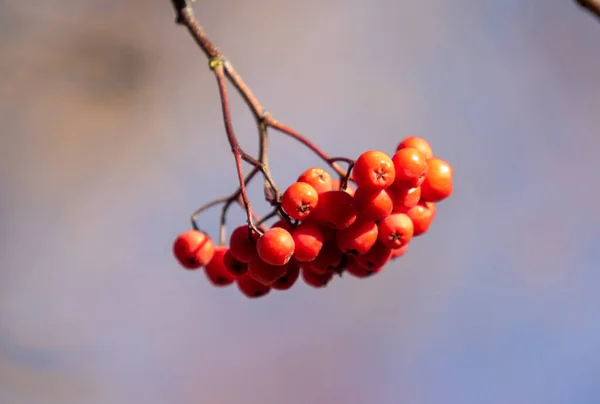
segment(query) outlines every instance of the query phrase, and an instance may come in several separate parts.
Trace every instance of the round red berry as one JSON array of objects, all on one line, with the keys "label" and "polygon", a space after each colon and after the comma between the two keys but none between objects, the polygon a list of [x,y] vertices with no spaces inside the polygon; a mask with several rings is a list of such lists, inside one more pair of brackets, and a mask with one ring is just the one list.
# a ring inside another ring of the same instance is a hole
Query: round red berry
[{"label": "round red berry", "polygon": [[276,280],[271,286],[273,289],[282,290],[288,290],[294,285],[298,278],[300,273],[300,263],[292,258],[287,265],[287,270],[286,274]]},{"label": "round red berry", "polygon": [[422,138],[414,136],[409,136],[402,140],[397,147],[397,151],[404,148],[415,148],[420,151],[424,158],[427,159],[433,157],[433,152],[431,147],[428,141]]},{"label": "round red berry", "polygon": [[410,218],[413,223],[414,228],[414,232],[413,236],[418,236],[423,234],[427,232],[431,224],[435,217],[436,211],[436,207],[434,203],[430,202],[420,202],[415,206],[403,212]]},{"label": "round red berry", "polygon": [[332,180],[331,175],[321,168],[317,167],[311,167],[304,172],[298,177],[297,182],[303,182],[309,184],[319,193],[320,193],[332,190]]},{"label": "round red berry", "polygon": [[307,263],[303,263],[303,268],[310,268],[313,272],[325,274],[336,270],[342,261],[343,253],[337,246],[336,241],[325,242],[317,257],[312,261]]},{"label": "round red berry", "polygon": [[396,249],[393,249],[392,252],[390,259],[396,259],[404,255],[406,252],[409,244],[406,244],[400,248]]},{"label": "round red berry", "polygon": [[386,154],[382,152],[373,150],[369,150],[359,156],[355,163],[352,173],[354,182],[361,188],[373,190],[378,190],[387,188],[394,182],[395,176],[395,168],[391,158]]},{"label": "round red berry", "polygon": [[398,212],[417,205],[421,197],[421,187],[408,188],[402,187],[398,188],[392,187],[387,190],[393,202],[393,212]]},{"label": "round red berry", "polygon": [[286,229],[276,227],[268,230],[257,240],[256,249],[257,247],[258,256],[266,263],[277,266],[284,265],[288,263],[294,252],[295,244],[291,235]]},{"label": "round red berry", "polygon": [[353,255],[360,255],[364,254],[371,249],[377,240],[378,236],[378,227],[374,221],[360,217],[359,217],[352,225],[345,229],[338,231],[336,237],[337,246],[342,252]]},{"label": "round red berry", "polygon": [[205,273],[210,282],[216,286],[221,287],[229,285],[234,282],[236,277],[231,273],[229,272],[224,263],[224,257],[229,249],[228,247],[222,246],[216,246],[214,249],[214,254],[211,260],[205,267]]},{"label": "round red berry", "polygon": [[223,262],[226,269],[233,275],[237,277],[247,272],[248,264],[240,261],[233,257],[231,253],[231,249],[228,249],[223,258]]},{"label": "round red berry", "polygon": [[319,226],[310,222],[303,222],[291,232],[295,247],[293,256],[297,261],[304,262],[308,262],[313,260],[317,257],[323,246],[323,236]]},{"label": "round red berry", "polygon": [[198,230],[189,230],[178,235],[173,245],[173,253],[181,265],[185,268],[191,270],[197,269],[206,265],[212,258],[214,254],[214,245],[210,237]]},{"label": "round red berry", "polygon": [[259,237],[257,233],[252,231],[247,225],[243,225],[236,228],[232,233],[229,240],[230,251],[234,258],[241,262],[247,263],[256,252],[256,242]]},{"label": "round red berry", "polygon": [[263,284],[256,280],[248,273],[236,278],[236,282],[239,289],[246,297],[251,298],[256,298],[261,297],[266,295],[270,292],[271,288]]},{"label": "round red berry", "polygon": [[354,198],[346,192],[342,191],[328,191],[319,195],[319,203],[310,216],[320,223],[335,229],[342,229],[348,227],[356,220],[357,214]]},{"label": "round red berry", "polygon": [[265,285],[269,286],[278,279],[285,275],[287,272],[287,264],[277,266],[269,264],[263,261],[258,255],[253,256],[248,264],[248,272],[252,278]]},{"label": "round red berry", "polygon": [[381,268],[391,259],[392,249],[386,246],[379,241],[365,254],[360,256],[355,257],[356,263],[364,268],[369,269],[376,269]]},{"label": "round red berry", "polygon": [[411,220],[405,213],[395,213],[382,220],[378,225],[379,233],[379,241],[386,246],[393,249],[399,248],[409,243],[413,236],[414,230],[413,222]]},{"label": "round red berry", "polygon": [[377,221],[381,220],[391,214],[393,207],[393,200],[390,193],[389,194],[390,189],[373,191],[362,188],[358,188],[354,196],[355,201],[358,212],[363,216],[372,220]]},{"label": "round red berry", "polygon": [[328,284],[332,277],[334,273],[318,273],[313,271],[313,270],[303,266],[302,271],[302,277],[305,283],[310,286],[316,288],[323,288]]},{"label": "round red berry", "polygon": [[308,216],[317,205],[319,196],[316,190],[310,185],[304,182],[297,182],[290,185],[283,193],[281,202],[283,210],[291,217],[298,220],[303,220]]},{"label": "round red berry", "polygon": [[434,202],[439,202],[447,198],[452,194],[453,188],[452,178],[453,174],[453,169],[450,164],[441,159],[435,157],[427,160],[427,173],[421,187],[421,199],[425,201]]},{"label": "round red berry", "polygon": [[286,220],[282,219],[274,223],[271,227],[273,228],[277,227],[282,228],[290,232],[293,230],[293,226]]},{"label": "round red berry", "polygon": [[413,188],[419,186],[424,180],[427,169],[427,162],[419,150],[415,148],[405,148],[398,150],[392,159],[395,168],[396,176],[394,186],[398,188]]},{"label": "round red berry", "polygon": [[348,257],[348,261],[346,265],[346,271],[355,277],[360,278],[365,278],[373,275],[381,270],[383,268],[373,268],[371,269],[360,266],[353,257]]}]

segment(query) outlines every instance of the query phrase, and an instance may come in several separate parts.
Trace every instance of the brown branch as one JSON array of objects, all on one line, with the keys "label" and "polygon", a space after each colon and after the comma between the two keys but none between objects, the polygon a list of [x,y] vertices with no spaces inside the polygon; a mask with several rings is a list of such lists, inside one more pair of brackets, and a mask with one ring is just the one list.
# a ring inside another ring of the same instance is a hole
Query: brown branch
[{"label": "brown branch", "polygon": [[576,3],[580,5],[580,6],[600,19],[600,0],[575,0]]}]

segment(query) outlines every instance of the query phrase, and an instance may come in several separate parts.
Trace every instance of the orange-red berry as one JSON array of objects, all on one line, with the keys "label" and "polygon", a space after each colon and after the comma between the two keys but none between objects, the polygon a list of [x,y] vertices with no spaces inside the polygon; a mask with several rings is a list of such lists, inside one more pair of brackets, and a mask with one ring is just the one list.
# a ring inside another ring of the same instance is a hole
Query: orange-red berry
[{"label": "orange-red berry", "polygon": [[287,272],[287,263],[283,265],[278,266],[269,264],[263,261],[258,255],[253,256],[248,264],[248,272],[252,278],[265,285],[269,286],[278,279],[285,275]]},{"label": "orange-red berry", "polygon": [[319,226],[316,224],[309,222],[303,222],[297,227],[291,233],[295,246],[293,257],[298,261],[303,262],[309,262],[315,259],[323,246],[323,236]]},{"label": "orange-red berry", "polygon": [[387,188],[394,182],[395,176],[395,168],[391,158],[386,154],[382,152],[373,150],[369,150],[359,156],[355,163],[352,173],[354,182],[361,188],[373,190],[378,190]]},{"label": "orange-red berry", "polygon": [[286,220],[282,219],[274,223],[271,227],[273,228],[277,227],[282,228],[290,232],[293,230],[293,226]]},{"label": "orange-red berry", "polygon": [[303,268],[310,268],[313,272],[325,274],[336,270],[342,261],[343,253],[337,246],[335,241],[325,242],[318,256],[312,261],[307,263],[303,263]]},{"label": "orange-red berry", "polygon": [[233,275],[237,277],[246,273],[248,268],[248,264],[240,261],[233,257],[231,253],[231,249],[228,249],[225,254],[223,258],[223,262],[226,269]]},{"label": "orange-red berry", "polygon": [[342,252],[353,255],[360,255],[364,254],[371,249],[377,240],[378,236],[378,227],[374,221],[360,217],[352,224],[352,225],[345,229],[338,231],[336,237],[337,246]]},{"label": "orange-red berry", "polygon": [[236,278],[233,274],[229,272],[224,263],[224,257],[229,248],[224,246],[216,246],[214,249],[214,254],[212,258],[205,267],[205,273],[210,282],[217,287],[223,287],[232,284]]},{"label": "orange-red berry", "polygon": [[270,292],[271,288],[263,284],[256,280],[248,273],[236,278],[236,282],[239,289],[246,297],[251,298],[256,298],[261,297],[266,295]]},{"label": "orange-red berry", "polygon": [[214,254],[214,245],[210,237],[198,230],[188,230],[178,235],[173,245],[173,253],[181,265],[185,268],[191,270],[197,269],[206,265],[212,258]]},{"label": "orange-red berry", "polygon": [[302,220],[306,218],[318,204],[318,193],[310,184],[303,182],[295,182],[288,187],[283,193],[281,202],[283,210],[291,217],[298,220]]},{"label": "orange-red berry", "polygon": [[301,273],[302,271],[302,277],[305,283],[310,286],[316,288],[321,288],[326,286],[329,282],[333,276],[333,272],[327,273],[318,273],[307,267],[303,267]]},{"label": "orange-red berry", "polygon": [[354,196],[357,209],[361,215],[372,220],[377,221],[381,220],[391,214],[393,207],[393,200],[390,193],[389,194],[390,189],[373,191],[362,188],[358,188]]},{"label": "orange-red berry", "polygon": [[403,210],[417,205],[420,200],[421,196],[421,187],[407,188],[402,187],[398,188],[392,187],[387,190],[393,202],[393,212],[398,212]]},{"label": "orange-red berry", "polygon": [[276,280],[271,286],[273,289],[282,290],[288,290],[294,285],[298,278],[300,273],[300,263],[292,258],[287,265],[287,270],[286,274]]},{"label": "orange-red berry", "polygon": [[383,267],[368,269],[370,268],[365,268],[359,265],[353,257],[348,257],[348,261],[346,267],[346,271],[355,277],[360,278],[365,278],[371,276],[380,271]]},{"label": "orange-red berry", "polygon": [[328,191],[319,195],[319,202],[317,206],[313,211],[311,217],[320,223],[336,229],[343,229],[348,227],[356,220],[357,214],[354,198],[346,192],[342,191]]},{"label": "orange-red berry", "polygon": [[256,247],[259,257],[266,263],[277,266],[284,265],[288,263],[294,252],[295,245],[292,236],[286,229],[275,227],[266,231],[257,241]]},{"label": "orange-red berry", "polygon": [[427,169],[427,162],[419,150],[415,148],[404,148],[397,151],[392,158],[393,163],[395,168],[396,176],[395,182],[393,186],[398,188],[402,187],[409,188],[413,188],[419,186],[424,180]]},{"label": "orange-red berry", "polygon": [[445,199],[451,195],[453,190],[453,184],[452,180],[453,172],[453,168],[450,164],[439,158],[433,157],[427,161],[427,173],[421,187],[422,192],[421,197],[422,200],[432,202],[439,202]]},{"label": "orange-red berry", "polygon": [[379,233],[378,237],[380,242],[386,246],[392,249],[400,248],[409,243],[413,236],[414,230],[413,222],[411,220],[405,213],[395,213],[382,220],[378,225]]},{"label": "orange-red berry", "polygon": [[355,257],[356,263],[362,267],[368,269],[376,269],[381,268],[391,259],[392,249],[386,246],[379,241],[365,254],[360,256]]},{"label": "orange-red berry", "polygon": [[234,258],[241,262],[247,263],[256,252],[256,242],[259,236],[256,232],[251,231],[247,225],[242,225],[235,229],[230,236],[229,243],[231,253]]},{"label": "orange-red berry", "polygon": [[309,184],[319,193],[320,193],[332,190],[332,180],[331,175],[321,168],[317,167],[311,167],[304,172],[298,177],[297,182],[303,182]]},{"label": "orange-red berry", "polygon": [[416,206],[411,208],[404,211],[413,223],[414,228],[414,232],[413,236],[418,236],[423,234],[427,232],[431,224],[435,217],[436,212],[436,208],[435,203],[429,202],[420,202]]},{"label": "orange-red berry", "polygon": [[409,244],[406,244],[400,248],[394,249],[393,248],[392,253],[390,259],[396,259],[404,255],[406,252]]},{"label": "orange-red berry", "polygon": [[433,152],[431,147],[428,141],[422,138],[414,136],[409,136],[402,140],[397,147],[397,151],[404,148],[415,148],[420,151],[424,158],[427,159],[433,157]]}]

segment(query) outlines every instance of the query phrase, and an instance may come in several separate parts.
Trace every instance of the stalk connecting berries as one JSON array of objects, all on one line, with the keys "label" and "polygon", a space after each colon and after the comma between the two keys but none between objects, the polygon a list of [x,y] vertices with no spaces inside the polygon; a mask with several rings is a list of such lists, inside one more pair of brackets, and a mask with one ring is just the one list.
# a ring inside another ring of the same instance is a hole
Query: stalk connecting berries
[{"label": "stalk connecting berries", "polygon": [[[173,251],[181,266],[189,270],[195,270],[203,268],[209,281],[217,287],[223,287],[236,283],[242,295],[253,299],[267,295],[272,290],[288,290],[301,278],[306,285],[315,288],[323,288],[337,275],[347,273],[356,278],[367,278],[380,273],[389,262],[403,256],[414,239],[428,232],[436,214],[436,205],[452,195],[452,166],[434,155],[428,142],[424,139],[412,136],[401,141],[394,155],[388,156],[384,152],[370,150],[360,155],[355,163],[349,159],[328,159],[328,166],[340,176],[340,180],[332,180],[331,176],[324,168],[310,167],[282,193],[273,189],[274,184],[267,181],[265,187],[265,199],[273,208],[273,212],[262,219],[250,218],[249,223],[235,227],[226,244],[222,226],[221,242],[216,246],[208,235],[199,230],[196,222],[198,214],[215,203],[211,202],[196,212],[192,219],[194,229],[183,232],[174,242]],[[343,161],[349,164],[348,172],[333,169],[335,161]],[[348,192],[353,182],[357,186],[354,192]],[[231,198],[217,201],[228,205]],[[266,226],[272,218],[273,224]]]}]

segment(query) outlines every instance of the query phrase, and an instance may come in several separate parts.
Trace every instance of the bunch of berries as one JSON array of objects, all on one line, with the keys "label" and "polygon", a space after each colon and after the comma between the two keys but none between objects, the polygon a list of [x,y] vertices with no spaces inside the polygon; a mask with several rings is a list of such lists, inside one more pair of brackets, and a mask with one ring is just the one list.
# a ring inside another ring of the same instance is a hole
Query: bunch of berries
[{"label": "bunch of berries", "polygon": [[427,232],[436,214],[436,204],[451,196],[453,167],[440,158],[434,156],[430,145],[425,139],[412,136],[401,141],[392,157],[380,151],[367,151],[350,164],[348,176],[336,181],[323,169],[316,167],[308,168],[283,193],[278,202],[282,217],[261,235],[246,224],[237,227],[230,235],[228,245],[215,246],[209,236],[199,230],[190,230],[178,235],[173,247],[175,256],[183,267],[191,270],[201,268],[212,283],[221,287],[236,283],[240,291],[249,298],[256,298],[268,294],[272,289],[286,290],[292,287],[300,276],[307,285],[317,288],[326,286],[335,274],[348,273],[361,279],[381,272],[388,262],[404,255],[412,239]]}]

